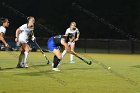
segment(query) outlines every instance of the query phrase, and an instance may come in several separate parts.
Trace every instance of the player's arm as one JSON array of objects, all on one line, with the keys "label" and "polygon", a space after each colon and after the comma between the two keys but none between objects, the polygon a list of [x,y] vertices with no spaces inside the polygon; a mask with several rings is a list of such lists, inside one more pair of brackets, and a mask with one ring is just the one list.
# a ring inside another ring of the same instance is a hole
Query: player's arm
[{"label": "player's arm", "polygon": [[34,33],[32,29],[31,34],[31,36],[34,36]]},{"label": "player's arm", "polygon": [[4,43],[5,47],[9,47],[8,43],[5,41],[4,37],[4,33],[0,33],[0,40]]},{"label": "player's arm", "polygon": [[16,33],[15,38],[16,36],[15,41],[18,42],[19,34],[22,32],[19,27],[16,31]]},{"label": "player's arm", "polygon": [[79,39],[80,33],[78,29],[77,30],[77,35],[75,41],[78,41]]},{"label": "player's arm", "polygon": [[74,54],[74,51],[71,51],[70,46],[69,48],[68,43],[65,42],[65,39],[63,39],[62,38],[61,43],[65,48],[68,53]]},{"label": "player's arm", "polygon": [[65,36],[68,36],[69,33],[68,28],[65,33]]},{"label": "player's arm", "polygon": [[35,38],[33,30],[31,31],[31,35],[32,37],[31,39],[34,43],[34,40],[37,38]]}]

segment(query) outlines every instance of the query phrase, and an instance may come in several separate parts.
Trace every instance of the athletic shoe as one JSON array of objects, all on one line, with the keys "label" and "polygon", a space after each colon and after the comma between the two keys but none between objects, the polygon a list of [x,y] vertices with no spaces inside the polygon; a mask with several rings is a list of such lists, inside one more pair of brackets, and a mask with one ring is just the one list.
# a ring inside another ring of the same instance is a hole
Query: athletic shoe
[{"label": "athletic shoe", "polygon": [[28,68],[29,67],[26,63],[25,66],[25,68]]},{"label": "athletic shoe", "polygon": [[22,64],[17,64],[16,68],[24,68],[20,65]]},{"label": "athletic shoe", "polygon": [[53,71],[61,71],[57,68],[52,68]]},{"label": "athletic shoe", "polygon": [[28,65],[23,63],[23,68],[28,68],[29,66]]}]

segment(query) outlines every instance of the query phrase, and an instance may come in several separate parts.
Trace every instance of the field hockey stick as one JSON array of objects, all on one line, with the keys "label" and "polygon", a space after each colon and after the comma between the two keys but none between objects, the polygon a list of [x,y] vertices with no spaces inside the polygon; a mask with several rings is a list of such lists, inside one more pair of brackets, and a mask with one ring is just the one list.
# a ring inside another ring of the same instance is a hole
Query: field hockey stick
[{"label": "field hockey stick", "polygon": [[34,31],[32,29],[32,37],[34,37],[34,39],[32,40],[37,46],[47,61],[47,64],[51,63],[50,62],[46,55],[45,54],[42,49],[37,42],[35,37],[34,36]]},{"label": "field hockey stick", "polygon": [[92,64],[92,61],[90,60],[88,60],[79,56],[78,54],[74,53],[75,56],[87,64],[90,65]]},{"label": "field hockey stick", "polygon": [[35,38],[34,42],[37,46],[47,61],[47,65],[48,64],[51,62],[49,60],[39,45],[36,41],[36,40]]}]

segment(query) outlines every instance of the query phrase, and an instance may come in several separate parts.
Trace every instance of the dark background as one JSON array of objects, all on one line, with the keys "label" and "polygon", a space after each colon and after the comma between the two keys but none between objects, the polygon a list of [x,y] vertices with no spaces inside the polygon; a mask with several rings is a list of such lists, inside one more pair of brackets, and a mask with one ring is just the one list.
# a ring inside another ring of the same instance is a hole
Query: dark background
[{"label": "dark background", "polygon": [[11,9],[9,9],[2,5],[3,2],[16,9],[24,14],[28,16],[32,15],[36,18],[36,22],[41,24],[45,27],[36,26],[35,34],[39,37],[49,37],[53,35],[54,33],[57,34],[64,34],[66,29],[69,27],[69,23],[72,21],[76,21],[78,27],[81,33],[81,38],[108,39],[128,39],[126,36],[119,33],[114,30],[112,30],[107,26],[99,22],[93,18],[72,5],[74,3],[78,4],[79,5],[93,13],[109,22],[118,28],[123,30],[126,33],[128,33],[132,35],[138,39],[140,39],[140,1],[138,0],[78,0],[38,0],[0,0],[0,17],[5,17],[9,18],[10,22],[10,26],[7,30],[7,32],[6,36],[14,36],[15,32],[16,29],[20,26],[26,22],[26,19],[21,16],[18,12],[16,13]]}]

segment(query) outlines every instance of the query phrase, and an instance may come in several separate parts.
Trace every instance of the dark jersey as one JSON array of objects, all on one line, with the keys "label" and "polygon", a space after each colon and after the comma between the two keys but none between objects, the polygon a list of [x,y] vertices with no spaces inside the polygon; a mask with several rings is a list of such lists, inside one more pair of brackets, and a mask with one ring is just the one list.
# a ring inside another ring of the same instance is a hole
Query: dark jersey
[{"label": "dark jersey", "polygon": [[56,35],[58,36],[54,36],[54,43],[58,46],[62,46],[61,41],[62,37],[64,39],[67,44],[68,42],[68,37],[63,35]]}]

